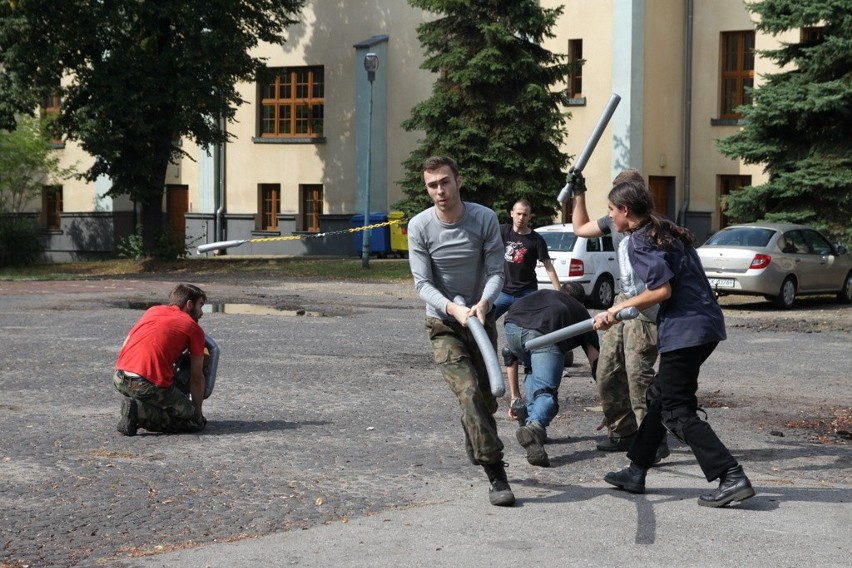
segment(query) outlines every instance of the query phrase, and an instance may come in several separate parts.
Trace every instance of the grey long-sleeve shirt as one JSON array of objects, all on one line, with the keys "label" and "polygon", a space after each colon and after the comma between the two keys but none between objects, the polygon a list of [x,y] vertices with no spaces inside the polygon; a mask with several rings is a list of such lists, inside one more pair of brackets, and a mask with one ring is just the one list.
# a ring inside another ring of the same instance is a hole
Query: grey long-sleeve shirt
[{"label": "grey long-sleeve shirt", "polygon": [[418,294],[426,303],[427,314],[445,320],[450,319],[444,307],[458,295],[464,297],[467,305],[471,306],[484,298],[493,306],[502,288],[504,279],[503,246],[496,214],[490,209],[475,203],[464,202],[465,210],[463,217],[456,224],[445,224],[439,220],[434,206],[414,216],[408,223],[408,248],[410,267]]}]

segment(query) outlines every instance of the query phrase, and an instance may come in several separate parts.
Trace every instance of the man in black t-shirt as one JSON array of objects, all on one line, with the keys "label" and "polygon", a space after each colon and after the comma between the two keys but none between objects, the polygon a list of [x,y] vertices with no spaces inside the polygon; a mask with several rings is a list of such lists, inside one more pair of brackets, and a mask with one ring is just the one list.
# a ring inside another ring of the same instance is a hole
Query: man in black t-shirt
[{"label": "man in black t-shirt", "polygon": [[[510,213],[512,223],[500,225],[501,235],[504,245],[504,285],[500,294],[494,305],[495,320],[501,317],[515,301],[536,291],[538,287],[535,269],[538,261],[542,262],[554,290],[559,290],[560,284],[548,252],[546,242],[538,233],[529,227],[531,216],[531,204],[525,199],[519,199],[514,203]],[[511,399],[509,415],[517,419],[513,409],[520,398],[518,375],[518,361],[504,353],[504,363],[507,369],[507,378]]]},{"label": "man in black t-shirt", "polygon": [[531,204],[525,199],[518,199],[509,213],[513,223],[500,225],[501,235],[505,248],[504,257],[505,281],[500,295],[494,304],[495,318],[499,318],[507,311],[514,301],[537,290],[538,286],[535,269],[538,261],[541,261],[547,273],[554,290],[559,290],[560,284],[548,252],[546,242],[537,232],[529,227],[531,216]]},{"label": "man in black t-shirt", "polygon": [[543,446],[546,438],[546,428],[558,412],[558,394],[564,367],[564,354],[578,346],[583,348],[594,374],[596,368],[599,349],[598,334],[593,331],[527,352],[523,345],[530,340],[592,318],[577,296],[582,299],[584,293],[580,284],[573,282],[564,283],[559,292],[552,290],[537,291],[514,302],[507,313],[504,324],[504,331],[509,348],[518,359],[524,362],[532,370],[524,382],[527,402],[524,423],[516,433],[518,441],[527,451],[527,459],[530,464],[545,467],[550,465],[548,456]]}]

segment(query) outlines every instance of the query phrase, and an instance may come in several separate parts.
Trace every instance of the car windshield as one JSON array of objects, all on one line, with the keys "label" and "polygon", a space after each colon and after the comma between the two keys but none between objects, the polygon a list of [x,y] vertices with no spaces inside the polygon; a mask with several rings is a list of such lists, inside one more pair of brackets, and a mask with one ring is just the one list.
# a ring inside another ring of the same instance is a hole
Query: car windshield
[{"label": "car windshield", "polygon": [[771,229],[750,227],[736,227],[722,230],[711,237],[704,245],[711,245],[733,247],[766,247],[768,243],[775,231]]},{"label": "car windshield", "polygon": [[572,251],[577,240],[577,236],[572,232],[543,232],[540,233],[547,245],[548,251],[559,252],[568,252]]}]

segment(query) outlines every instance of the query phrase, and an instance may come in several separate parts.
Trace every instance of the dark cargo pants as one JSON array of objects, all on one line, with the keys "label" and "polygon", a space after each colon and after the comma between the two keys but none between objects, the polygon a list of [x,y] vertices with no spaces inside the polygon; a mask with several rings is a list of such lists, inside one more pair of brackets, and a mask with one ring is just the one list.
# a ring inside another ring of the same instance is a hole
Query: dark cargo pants
[{"label": "dark cargo pants", "polygon": [[164,388],[158,387],[144,378],[126,374],[120,370],[115,370],[113,378],[114,386],[121,393],[137,401],[137,423],[138,427],[154,432],[173,433],[186,433],[197,432],[203,429],[206,422],[203,417],[196,415],[195,408],[191,401],[175,387]]},{"label": "dark cargo pants", "polygon": [[[657,335],[656,324],[641,316],[637,318],[616,324],[603,333],[596,377],[598,392],[606,421],[613,437],[620,438],[634,434],[646,413],[646,391],[655,375],[654,365],[657,359]],[[618,301],[624,297],[620,295]]]},{"label": "dark cargo pants", "polygon": [[[475,460],[483,464],[498,462],[502,460],[503,443],[498,436],[494,414],[499,406],[491,390],[486,367],[482,355],[470,330],[455,321],[444,321],[438,318],[426,317],[427,334],[433,349],[433,357],[440,370],[445,381],[457,398],[462,415],[462,424],[469,438]],[[486,319],[485,329],[496,353],[496,345],[497,333],[492,311]]]}]

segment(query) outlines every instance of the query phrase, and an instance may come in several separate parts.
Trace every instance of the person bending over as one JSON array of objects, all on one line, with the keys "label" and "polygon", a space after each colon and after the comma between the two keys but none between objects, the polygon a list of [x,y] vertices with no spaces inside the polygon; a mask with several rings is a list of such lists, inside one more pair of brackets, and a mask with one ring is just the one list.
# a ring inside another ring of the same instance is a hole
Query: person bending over
[{"label": "person bending over", "polygon": [[[130,331],[121,348],[115,366],[113,381],[115,388],[125,396],[121,406],[121,417],[117,427],[118,431],[127,436],[135,436],[139,427],[154,432],[174,433],[197,432],[205,428],[206,420],[202,414],[205,386],[204,365],[205,334],[198,322],[202,315],[202,308],[206,301],[206,295],[197,285],[179,284],[171,292],[168,305],[155,306],[148,309]],[[189,387],[192,401],[175,386],[174,364],[186,349],[190,354],[190,378]]]}]

